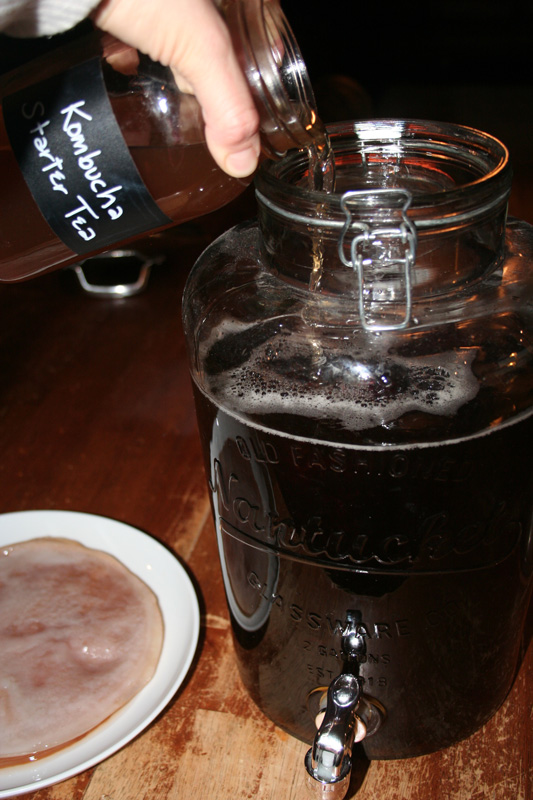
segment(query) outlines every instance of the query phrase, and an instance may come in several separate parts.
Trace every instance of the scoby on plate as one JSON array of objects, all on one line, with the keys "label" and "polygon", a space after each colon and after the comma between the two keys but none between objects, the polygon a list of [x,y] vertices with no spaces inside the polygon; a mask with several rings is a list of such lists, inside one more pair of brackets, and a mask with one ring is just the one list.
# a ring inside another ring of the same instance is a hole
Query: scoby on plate
[{"label": "scoby on plate", "polygon": [[32,540],[0,548],[0,760],[23,761],[37,754],[43,755],[82,736],[100,724],[137,694],[148,682],[155,672],[163,641],[163,621],[156,597],[146,584],[112,556],[67,539],[37,538]]}]

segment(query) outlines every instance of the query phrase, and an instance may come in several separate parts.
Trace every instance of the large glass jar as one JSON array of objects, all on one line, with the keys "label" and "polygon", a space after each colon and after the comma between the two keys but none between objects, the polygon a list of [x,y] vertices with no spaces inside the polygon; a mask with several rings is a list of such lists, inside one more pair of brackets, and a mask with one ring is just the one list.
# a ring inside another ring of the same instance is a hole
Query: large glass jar
[{"label": "large glass jar", "polygon": [[[362,743],[369,758],[408,757],[434,751],[470,735],[494,714],[510,689],[519,661],[524,620],[531,591],[533,486],[533,228],[506,217],[511,175],[506,148],[489,135],[454,125],[392,120],[339,125],[330,130],[336,163],[336,190],[330,194],[308,191],[306,154],[292,153],[281,162],[265,164],[257,180],[258,221],[238,226],[216,241],[199,259],[185,289],[184,316],[199,423],[237,657],[243,681],[260,708],[281,727],[308,742],[315,736],[316,700],[340,673],[354,674],[381,721]],[[358,646],[348,645],[350,625]]]}]

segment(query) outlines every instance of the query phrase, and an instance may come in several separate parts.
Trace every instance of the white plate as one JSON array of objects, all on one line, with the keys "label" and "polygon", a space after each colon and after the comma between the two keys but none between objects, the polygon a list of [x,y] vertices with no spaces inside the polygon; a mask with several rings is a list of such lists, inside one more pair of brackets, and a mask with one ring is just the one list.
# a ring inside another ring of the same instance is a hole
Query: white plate
[{"label": "white plate", "polygon": [[0,769],[0,798],[13,797],[62,781],[95,765],[121,748],[146,727],[169,702],[186,676],[196,650],[199,632],[199,610],[197,596],[187,573],[171,552],[153,538],[130,526],[104,517],[69,511],[28,511],[0,515],[0,546],[39,537],[52,536],[73,539],[89,547],[107,552],[116,557],[150,587],[158,598],[165,626],[162,650],[156,671],[151,681],[125,706],[78,742],[38,761]]}]

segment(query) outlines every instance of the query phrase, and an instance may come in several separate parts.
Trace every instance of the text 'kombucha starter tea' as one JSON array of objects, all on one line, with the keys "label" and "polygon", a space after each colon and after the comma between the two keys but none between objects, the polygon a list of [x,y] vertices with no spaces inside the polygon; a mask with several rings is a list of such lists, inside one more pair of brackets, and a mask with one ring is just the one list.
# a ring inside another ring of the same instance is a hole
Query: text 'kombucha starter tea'
[{"label": "text 'kombucha starter tea'", "polygon": [[[169,69],[113,39],[92,32],[0,77],[0,166],[2,174],[0,197],[0,282],[16,281],[73,263],[207,213],[227,204],[244,190],[250,181],[232,178],[217,167],[206,146],[200,106],[193,95],[180,92]],[[304,64],[290,28],[276,0],[226,0],[220,5],[260,116],[260,131],[265,156],[279,158],[291,148],[311,148],[316,154],[316,177],[321,179],[325,134],[316,117],[313,97]]]}]

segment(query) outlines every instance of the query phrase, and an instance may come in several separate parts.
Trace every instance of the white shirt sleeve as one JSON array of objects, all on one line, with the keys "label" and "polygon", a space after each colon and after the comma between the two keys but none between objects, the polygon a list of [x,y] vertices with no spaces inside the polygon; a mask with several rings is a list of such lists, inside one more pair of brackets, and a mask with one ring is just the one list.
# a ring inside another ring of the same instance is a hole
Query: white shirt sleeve
[{"label": "white shirt sleeve", "polygon": [[24,37],[34,37],[57,34],[70,29],[87,17],[98,4],[100,0],[0,0],[0,31],[11,36]]}]

